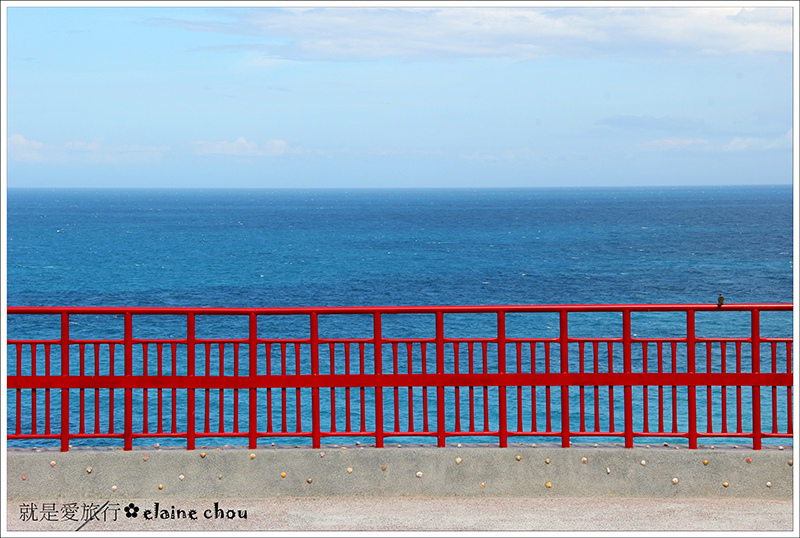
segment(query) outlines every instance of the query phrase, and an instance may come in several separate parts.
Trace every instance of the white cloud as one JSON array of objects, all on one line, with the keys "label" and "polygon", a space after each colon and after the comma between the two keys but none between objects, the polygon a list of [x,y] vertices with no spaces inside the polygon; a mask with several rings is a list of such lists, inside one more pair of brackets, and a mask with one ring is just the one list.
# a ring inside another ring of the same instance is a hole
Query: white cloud
[{"label": "white cloud", "polygon": [[701,139],[670,137],[659,139],[641,144],[642,149],[649,150],[659,150],[679,148],[683,148],[691,146],[702,145],[708,144],[708,140]]},{"label": "white cloud", "polygon": [[15,134],[8,137],[7,145],[9,158],[20,161],[40,161],[43,157],[42,151],[44,147],[43,143],[36,141],[27,139],[23,136],[19,134]]},{"label": "white cloud", "polygon": [[[737,7],[576,7],[556,8],[491,7],[356,8],[343,7],[296,10],[270,8],[231,12],[234,21],[201,23],[169,19],[151,20],[153,24],[171,25],[193,30],[254,36],[256,43],[240,44],[241,49],[251,51],[257,45],[270,66],[279,58],[306,60],[343,60],[381,58],[427,59],[493,56],[532,58],[554,55],[584,55],[613,54],[621,51],[643,53],[673,53],[677,51],[707,54],[792,52],[792,11],[790,7],[741,8]],[[270,38],[265,43],[257,38]]]},{"label": "white cloud", "polygon": [[736,137],[729,143],[723,146],[723,151],[757,151],[787,149],[791,149],[792,145],[792,129],[789,129],[785,134],[779,137],[770,139],[766,138],[762,138],[750,137],[746,138]]},{"label": "white cloud", "polygon": [[46,145],[40,142],[26,139],[23,135],[15,134],[8,138],[9,158],[20,161],[34,161],[56,163],[88,163],[125,164],[149,162],[159,158],[171,149],[169,146],[158,146],[128,145],[115,143],[106,144],[102,138],[96,138],[90,142],[76,141],[69,141],[61,145]]},{"label": "white cloud", "polygon": [[300,153],[299,149],[290,147],[285,141],[277,139],[271,140],[262,145],[260,145],[253,141],[248,142],[244,137],[240,137],[233,142],[224,141],[216,142],[199,141],[193,143],[197,152],[203,154],[211,154],[252,156],[281,155],[287,153]]}]

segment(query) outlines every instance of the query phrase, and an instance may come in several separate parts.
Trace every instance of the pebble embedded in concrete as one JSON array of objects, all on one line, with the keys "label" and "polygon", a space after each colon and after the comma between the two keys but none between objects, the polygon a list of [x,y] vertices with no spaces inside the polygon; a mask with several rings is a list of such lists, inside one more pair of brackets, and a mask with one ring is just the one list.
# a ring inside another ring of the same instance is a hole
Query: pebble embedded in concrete
[{"label": "pebble embedded in concrete", "polygon": [[117,490],[117,486],[115,485],[113,485],[111,489],[113,490],[111,491],[115,491]]},{"label": "pebble embedded in concrete", "polygon": [[144,461],[148,461],[149,457],[146,455],[144,455],[143,458]]},{"label": "pebble embedded in concrete", "polygon": [[285,472],[281,472],[281,477],[284,478],[286,477],[286,473]]},{"label": "pebble embedded in concrete", "polygon": [[607,467],[606,470],[607,474],[610,474],[611,470],[610,472],[610,468]]},{"label": "pebble embedded in concrete", "polygon": [[179,479],[181,480],[185,480],[183,479],[185,478],[183,474],[181,474],[180,476],[179,474]]},{"label": "pebble embedded in concrete", "polygon": [[92,467],[87,467],[86,470],[86,471],[89,475],[92,471]]},{"label": "pebble embedded in concrete", "polygon": [[552,488],[552,486],[551,482],[547,481],[549,482],[546,482],[545,486],[548,488]]},{"label": "pebble embedded in concrete", "polygon": [[324,457],[325,456],[325,452],[324,451],[320,453],[320,457]]},{"label": "pebble embedded in concrete", "polygon": [[727,488],[729,485],[729,483],[727,482],[723,482],[723,486]]},{"label": "pebble embedded in concrete", "polygon": [[308,478],[307,481],[307,483],[311,484],[312,482],[312,478]]},{"label": "pebble embedded in concrete", "polygon": [[459,456],[459,458],[455,458],[457,459],[455,460],[457,464],[459,464],[463,461],[462,460]]},{"label": "pebble embedded in concrete", "polygon": [[552,461],[551,460],[550,458],[546,458],[545,461],[546,464],[548,464]]},{"label": "pebble embedded in concrete", "polygon": [[581,461],[582,461],[583,464],[586,464],[588,462],[588,458],[584,457],[583,457]]},{"label": "pebble embedded in concrete", "polygon": [[751,463],[752,461],[750,457],[749,457],[745,459],[747,460],[746,461],[747,463]]},{"label": "pebble embedded in concrete", "polygon": [[205,452],[201,452],[200,456],[202,457],[200,458],[204,458],[206,457],[206,453]]},{"label": "pebble embedded in concrete", "polygon": [[352,473],[353,471],[353,469],[352,468],[348,468],[347,471],[348,473]]},{"label": "pebble embedded in concrete", "polygon": [[516,455],[516,457],[515,457],[517,461],[520,461],[521,460],[521,456],[520,455]]},{"label": "pebble embedded in concrete", "polygon": [[23,481],[27,479],[27,475],[25,473],[24,475],[23,473],[22,478]]},{"label": "pebble embedded in concrete", "polygon": [[641,460],[641,462],[640,462],[642,466],[646,466],[646,462],[645,460]]},{"label": "pebble embedded in concrete", "polygon": [[707,460],[703,460],[703,462],[701,462],[705,465],[708,465],[709,461]]},{"label": "pebble embedded in concrete", "polygon": [[55,461],[51,461],[50,464],[51,467],[53,467],[57,464],[56,463]]},{"label": "pebble embedded in concrete", "polygon": [[163,488],[163,484],[159,484],[158,487],[159,490],[162,490]]},{"label": "pebble embedded in concrete", "polygon": [[768,481],[766,484],[767,487],[770,488],[772,487],[772,483]]},{"label": "pebble embedded in concrete", "polygon": [[250,459],[254,459],[255,458],[255,454],[252,454],[251,452]]},{"label": "pebble embedded in concrete", "polygon": [[416,473],[416,477],[418,478],[422,478],[423,474],[421,471],[419,471]]},{"label": "pebble embedded in concrete", "polygon": [[387,468],[386,465],[382,465],[382,468],[381,466],[382,471],[386,471]]},{"label": "pebble embedded in concrete", "polygon": [[672,479],[672,483],[674,484],[678,484],[679,480],[677,477],[675,477]]}]

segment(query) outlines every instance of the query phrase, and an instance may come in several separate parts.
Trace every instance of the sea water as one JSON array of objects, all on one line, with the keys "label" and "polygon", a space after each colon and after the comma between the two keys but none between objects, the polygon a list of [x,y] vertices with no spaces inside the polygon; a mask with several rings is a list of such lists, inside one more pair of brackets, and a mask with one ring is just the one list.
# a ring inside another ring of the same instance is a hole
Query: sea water
[{"label": "sea water", "polygon": [[[351,189],[324,190],[144,189],[8,189],[7,220],[7,294],[9,306],[268,307],[333,306],[576,304],[715,303],[721,293],[728,303],[792,302],[792,187],[782,186],[525,189]],[[697,330],[700,336],[749,336],[749,314],[709,317],[698,313]],[[571,336],[621,336],[621,317],[577,315],[569,321]],[[633,332],[640,336],[685,336],[685,316],[663,316],[658,320],[641,315],[634,319]],[[486,316],[449,316],[447,336],[490,337],[496,335],[494,321]],[[33,322],[23,316],[8,316],[8,338],[57,338],[58,324]],[[75,318],[70,325],[71,338],[118,338],[121,322]],[[404,324],[387,322],[386,337],[432,337],[431,320],[411,317]],[[791,336],[791,312],[762,314],[761,329],[764,336]],[[225,337],[242,329],[231,319],[217,319],[198,329],[198,336]],[[137,327],[137,337],[168,338],[186,328],[159,321],[152,330]],[[355,330],[349,322],[321,322],[320,328],[331,338]],[[540,323],[535,336],[557,336],[557,319]],[[509,321],[509,336],[527,336],[525,322]],[[9,406],[9,429],[16,412]],[[768,427],[769,413],[761,417]]]}]

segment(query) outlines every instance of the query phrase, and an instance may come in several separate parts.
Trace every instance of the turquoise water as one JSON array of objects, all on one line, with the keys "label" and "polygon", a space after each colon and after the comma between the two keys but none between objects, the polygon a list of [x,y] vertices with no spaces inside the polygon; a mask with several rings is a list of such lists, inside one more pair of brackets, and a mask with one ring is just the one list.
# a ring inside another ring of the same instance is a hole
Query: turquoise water
[{"label": "turquoise water", "polygon": [[[336,190],[87,190],[10,189],[8,193],[7,304],[23,306],[159,306],[278,307],[299,306],[686,303],[714,303],[721,292],[728,302],[792,302],[792,186],[580,189]],[[732,313],[726,317],[698,314],[697,333],[701,336],[749,336],[749,315]],[[686,320],[679,315],[634,315],[633,334],[641,336],[682,336]],[[569,334],[584,336],[621,336],[621,318],[615,314],[573,316]],[[491,316],[452,316],[446,317],[447,336],[494,337],[495,323]],[[72,338],[119,337],[122,319],[93,319],[76,316],[70,327]],[[385,321],[386,337],[433,337],[432,315]],[[43,323],[10,315],[8,322],[8,338],[58,337],[57,319]],[[532,323],[528,317],[509,317],[509,336],[557,336],[558,320],[542,316]],[[135,325],[135,337],[165,337],[186,334],[181,319],[149,319]],[[247,336],[241,319],[217,318],[198,322],[198,337]],[[371,335],[370,320],[320,320],[322,336]],[[791,336],[791,313],[763,313],[761,331],[766,336]],[[303,322],[286,319],[263,325],[259,335],[306,335]],[[13,391],[9,391],[9,429],[14,418]],[[9,374],[16,367],[9,347]],[[30,413],[29,404],[23,400],[23,417]],[[771,414],[761,417],[768,430]],[[462,348],[462,372],[467,360]],[[615,421],[623,418],[615,406]],[[226,400],[226,414],[234,406]]]}]

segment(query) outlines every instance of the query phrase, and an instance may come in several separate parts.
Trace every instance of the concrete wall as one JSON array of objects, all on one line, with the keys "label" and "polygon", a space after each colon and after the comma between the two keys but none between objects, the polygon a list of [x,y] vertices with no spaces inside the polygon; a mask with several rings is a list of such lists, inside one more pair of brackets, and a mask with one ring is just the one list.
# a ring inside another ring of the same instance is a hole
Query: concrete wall
[{"label": "concrete wall", "polygon": [[522,446],[505,448],[457,447],[438,448],[392,447],[380,449],[352,445],[319,449],[266,447],[255,450],[240,448],[208,448],[189,451],[180,449],[78,450],[67,453],[16,449],[7,453],[7,489],[9,502],[70,499],[197,499],[315,497],[581,497],[601,496],[647,498],[752,498],[781,500],[792,499],[793,483],[792,448],[755,451],[750,449],[692,450],[661,447],[631,449],[575,446],[571,448]]}]

